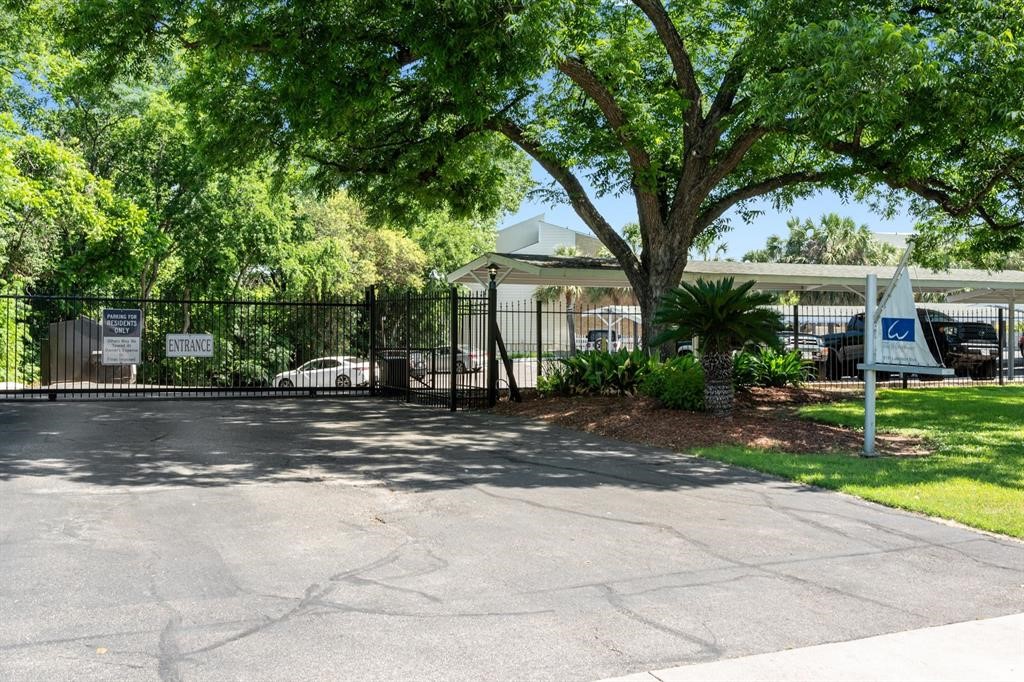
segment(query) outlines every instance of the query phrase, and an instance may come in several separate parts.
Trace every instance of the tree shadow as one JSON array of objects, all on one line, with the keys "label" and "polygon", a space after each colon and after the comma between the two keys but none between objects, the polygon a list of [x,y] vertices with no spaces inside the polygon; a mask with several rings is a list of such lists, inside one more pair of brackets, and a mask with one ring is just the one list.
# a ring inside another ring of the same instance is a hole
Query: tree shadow
[{"label": "tree shadow", "polygon": [[335,399],[220,401],[131,401],[0,404],[0,480],[28,477],[45,477],[104,486],[177,486],[210,487],[257,483],[337,480],[417,491],[450,489],[483,484],[511,488],[616,486],[641,489],[701,488],[764,481],[760,474],[663,450],[601,438],[553,426],[485,413],[451,413],[441,410],[355,397]]}]

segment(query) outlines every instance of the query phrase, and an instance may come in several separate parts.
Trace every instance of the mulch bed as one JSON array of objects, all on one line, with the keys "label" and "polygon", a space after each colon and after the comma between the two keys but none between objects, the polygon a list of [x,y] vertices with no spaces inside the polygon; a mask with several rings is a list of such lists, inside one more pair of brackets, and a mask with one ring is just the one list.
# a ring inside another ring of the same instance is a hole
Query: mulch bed
[{"label": "mulch bed", "polygon": [[[537,419],[591,433],[685,452],[702,446],[731,445],[769,449],[794,453],[830,453],[857,454],[863,446],[863,432],[843,427],[812,422],[798,417],[795,412],[800,405],[851,398],[811,389],[754,389],[738,394],[732,419],[718,419],[707,414],[666,409],[650,398],[605,396],[564,398],[560,397],[542,398],[535,394],[525,395],[522,403],[501,402],[494,410],[499,413]],[[922,439],[892,434],[878,434],[876,447],[880,453],[892,456],[922,456],[931,452]]]}]

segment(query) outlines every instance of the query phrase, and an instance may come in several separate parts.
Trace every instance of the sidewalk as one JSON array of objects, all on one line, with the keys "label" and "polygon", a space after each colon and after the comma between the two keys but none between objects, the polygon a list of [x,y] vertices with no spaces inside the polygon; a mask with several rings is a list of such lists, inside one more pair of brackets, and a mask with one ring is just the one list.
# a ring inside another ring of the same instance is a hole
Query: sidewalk
[{"label": "sidewalk", "polygon": [[1009,616],[896,633],[858,640],[828,644],[636,674],[604,681],[609,682],[740,682],[817,682],[826,680],[832,682],[895,681],[904,682],[974,682],[978,680],[989,682],[1017,682],[1024,679],[1024,614]]}]

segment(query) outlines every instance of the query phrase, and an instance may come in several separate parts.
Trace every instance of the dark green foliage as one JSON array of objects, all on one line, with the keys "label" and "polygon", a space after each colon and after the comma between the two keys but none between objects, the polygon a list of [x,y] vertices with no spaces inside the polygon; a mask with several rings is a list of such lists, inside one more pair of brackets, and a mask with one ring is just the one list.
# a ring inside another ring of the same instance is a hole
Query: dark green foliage
[{"label": "dark green foliage", "polygon": [[799,351],[781,352],[769,347],[752,352],[742,352],[733,357],[733,381],[735,388],[742,389],[754,386],[763,387],[774,387],[797,386],[807,380],[813,371],[813,363],[803,359]]},{"label": "dark green foliage", "polygon": [[754,355],[745,351],[733,355],[733,385],[736,390],[745,390],[756,385],[757,378],[755,368]]},{"label": "dark green foliage", "polygon": [[683,283],[664,297],[655,315],[654,322],[665,330],[654,339],[653,346],[698,337],[700,341],[700,359],[704,371],[705,387],[704,402],[707,409],[718,415],[727,415],[731,412],[733,400],[733,364],[730,360],[730,353],[750,343],[772,346],[778,343],[777,335],[782,328],[782,316],[766,307],[773,301],[769,294],[751,291],[755,283],[751,280],[736,287],[733,277],[715,281],[698,279],[696,283]]},{"label": "dark green foliage", "polygon": [[750,291],[756,282],[750,281],[736,286],[732,277],[714,281],[699,279],[694,283],[683,283],[664,297],[655,317],[655,323],[664,327],[665,331],[652,341],[652,346],[699,337],[702,351],[718,353],[729,352],[750,342],[772,345],[777,343],[777,332],[782,329],[782,320],[778,313],[765,308],[774,301],[768,293]]},{"label": "dark green foliage", "polygon": [[703,369],[693,356],[676,357],[668,361],[654,364],[641,383],[640,392],[654,398],[666,407],[691,411],[702,411],[704,407],[704,380]]},{"label": "dark green foliage", "polygon": [[650,372],[651,360],[640,350],[629,351],[624,349],[616,352],[592,351],[584,352],[562,359],[548,375],[538,377],[538,389],[542,394],[566,396],[579,395],[634,395],[644,378]]}]

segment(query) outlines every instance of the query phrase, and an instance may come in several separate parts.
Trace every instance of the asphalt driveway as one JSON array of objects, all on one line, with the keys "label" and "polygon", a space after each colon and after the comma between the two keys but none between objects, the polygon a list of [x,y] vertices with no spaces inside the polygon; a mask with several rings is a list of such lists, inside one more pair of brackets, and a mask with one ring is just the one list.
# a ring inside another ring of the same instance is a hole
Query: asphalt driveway
[{"label": "asphalt driveway", "polygon": [[1024,611],[1024,544],[685,456],[485,414],[458,414],[360,399],[269,401],[167,401],[0,404],[0,679],[526,679],[585,680]]}]

